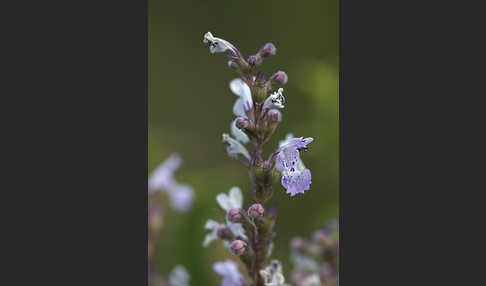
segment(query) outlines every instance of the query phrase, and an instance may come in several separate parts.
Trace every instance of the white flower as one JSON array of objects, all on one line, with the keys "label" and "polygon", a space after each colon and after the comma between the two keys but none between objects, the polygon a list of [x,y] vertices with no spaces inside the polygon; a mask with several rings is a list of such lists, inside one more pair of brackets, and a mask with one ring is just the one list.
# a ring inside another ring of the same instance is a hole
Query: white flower
[{"label": "white flower", "polygon": [[236,159],[238,158],[238,154],[240,154],[244,157],[249,160],[251,160],[250,155],[246,148],[239,142],[236,140],[232,138],[227,134],[223,132],[222,137],[222,142],[226,145],[226,149],[227,153],[231,158]]},{"label": "white flower", "polygon": [[[224,209],[226,213],[231,209],[235,208],[240,209],[243,207],[243,197],[240,189],[235,186],[230,189],[229,194],[221,193],[216,196],[216,199],[219,205]],[[227,218],[227,225],[236,237],[240,236],[244,239],[247,239],[247,237],[241,223],[236,223],[230,222]]]},{"label": "white flower", "polygon": [[221,286],[241,286],[245,283],[244,282],[242,275],[239,273],[237,264],[234,262],[230,260],[225,260],[227,261],[214,263],[213,266],[213,270],[218,274],[223,276],[223,280],[222,281]]},{"label": "white flower", "polygon": [[211,242],[218,239],[217,231],[220,224],[217,222],[213,220],[209,219],[208,221],[207,219],[205,226],[203,227],[207,230],[210,230],[210,233],[207,234],[203,242],[203,247],[207,247]]},{"label": "white flower", "polygon": [[164,189],[168,189],[172,187],[176,184],[174,177],[174,173],[180,166],[182,161],[178,154],[173,154],[162,163],[154,170],[149,178],[148,183],[148,189],[149,193],[153,193],[157,191]]},{"label": "white flower", "polygon": [[284,275],[283,277],[281,263],[277,260],[273,260],[267,267],[259,272],[262,278],[263,278],[264,284],[266,286],[284,286],[285,280]]},{"label": "white flower", "polygon": [[279,88],[277,92],[272,93],[265,101],[263,105],[263,110],[268,109],[272,109],[276,108],[280,109],[284,108],[285,100],[285,99],[282,93],[284,92],[283,88]]},{"label": "white flower", "polygon": [[[237,116],[242,117],[248,119],[247,112],[253,109],[253,103],[250,89],[246,83],[240,78],[235,78],[230,83],[230,88],[233,93],[239,97],[235,102],[233,108],[233,113]],[[231,129],[232,135],[238,140],[243,143],[249,142],[248,136],[242,131],[236,127],[236,119],[232,122]]]},{"label": "white flower", "polygon": [[171,272],[169,275],[169,285],[172,286],[189,286],[190,276],[186,269],[181,265],[177,265]]},{"label": "white flower", "polygon": [[203,42],[203,43],[209,47],[211,53],[220,53],[228,51],[235,55],[237,54],[237,50],[236,49],[232,44],[227,41],[226,40],[215,37],[209,32],[208,32],[204,35]]},{"label": "white flower", "polygon": [[216,196],[216,199],[219,205],[227,212],[231,209],[236,208],[242,208],[243,204],[243,197],[241,191],[237,186],[231,188],[228,195],[224,193],[221,193]]}]

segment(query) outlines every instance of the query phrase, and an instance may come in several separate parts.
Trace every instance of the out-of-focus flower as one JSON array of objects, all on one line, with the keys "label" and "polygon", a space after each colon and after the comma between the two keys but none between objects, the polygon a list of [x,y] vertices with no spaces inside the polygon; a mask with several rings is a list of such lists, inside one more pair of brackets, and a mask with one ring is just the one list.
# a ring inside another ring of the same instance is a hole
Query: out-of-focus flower
[{"label": "out-of-focus flower", "polygon": [[150,176],[148,182],[148,189],[149,195],[159,191],[165,191],[169,196],[169,200],[171,207],[178,211],[183,212],[187,211],[191,206],[194,199],[194,192],[191,186],[183,184],[180,184],[175,180],[174,175],[175,171],[180,167],[182,160],[177,154],[173,154],[157,167]]},{"label": "out-of-focus flower", "polygon": [[148,183],[148,190],[150,194],[155,193],[153,192],[169,189],[173,187],[176,183],[174,176],[175,171],[180,167],[182,161],[178,154],[172,154],[162,163],[154,170],[149,178]]},{"label": "out-of-focus flower", "polygon": [[218,274],[223,276],[223,280],[222,281],[221,286],[240,286],[244,285],[244,281],[242,276],[238,270],[238,267],[236,263],[230,260],[227,260],[223,262],[218,262],[213,265],[213,270]]},{"label": "out-of-focus flower", "polygon": [[171,272],[168,279],[169,283],[170,286],[189,286],[190,276],[187,270],[181,265],[177,265]]},{"label": "out-of-focus flower", "polygon": [[238,158],[238,154],[240,154],[245,158],[250,161],[250,155],[246,148],[239,142],[236,140],[232,138],[227,134],[223,132],[222,137],[222,141],[226,146],[227,155],[236,160]]},{"label": "out-of-focus flower", "polygon": [[191,206],[193,202],[194,198],[194,192],[191,186],[183,184],[179,184],[181,185],[176,185],[175,188],[168,192],[170,199],[170,201],[171,207],[177,210],[182,212],[186,212]]},{"label": "out-of-focus flower", "polygon": [[262,270],[260,270],[260,274],[263,279],[264,283],[265,286],[281,286],[285,285],[285,279],[282,273],[282,269],[281,264],[278,260],[272,260],[269,266]]},{"label": "out-of-focus flower", "polygon": [[232,44],[225,40],[213,36],[211,32],[207,32],[204,36],[203,41],[204,44],[209,47],[211,53],[222,53],[227,51],[234,55],[240,54],[237,50]]},{"label": "out-of-focus flower", "polygon": [[266,109],[273,109],[277,108],[280,109],[284,108],[285,100],[285,98],[282,93],[284,92],[283,88],[279,88],[277,92],[272,93],[269,97],[267,97],[264,103],[263,107],[264,111]]},{"label": "out-of-focus flower", "polygon": [[292,196],[310,189],[311,179],[311,171],[305,167],[300,158],[300,150],[308,148],[306,146],[314,140],[310,137],[306,138],[301,137],[299,138],[288,138],[282,142],[277,152],[278,152],[275,165],[276,169],[281,172],[282,176],[281,183],[286,188],[288,193]]}]

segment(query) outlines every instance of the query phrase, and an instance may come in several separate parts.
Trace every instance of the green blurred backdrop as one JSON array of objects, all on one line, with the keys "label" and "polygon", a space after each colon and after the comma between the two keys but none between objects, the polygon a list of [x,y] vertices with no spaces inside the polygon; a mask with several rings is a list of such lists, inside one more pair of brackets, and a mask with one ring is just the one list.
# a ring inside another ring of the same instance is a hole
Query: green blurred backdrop
[{"label": "green blurred backdrop", "polygon": [[279,216],[276,227],[277,237],[274,257],[284,262],[284,272],[288,276],[291,266],[288,255],[289,241],[295,235],[307,236],[330,219],[338,217],[338,48],[338,0],[288,1],[174,1],[148,0],[148,23],[149,72],[148,137],[148,167],[150,172],[173,152],[179,153],[184,161],[176,176],[179,181],[193,186],[196,194],[194,205],[187,214],[178,214],[165,206],[164,226],[156,252],[160,272],[167,273],[177,264],[183,264],[191,274],[192,285],[219,285],[220,278],[212,272],[212,262],[232,257],[219,241],[206,248],[201,246],[205,233],[203,226],[208,218],[224,221],[224,215],[215,202],[215,196],[235,185],[240,187],[245,195],[245,207],[249,206],[249,180],[246,168],[226,155],[221,144],[221,132],[230,133],[229,125],[234,118],[232,107],[236,97],[229,89],[229,81],[237,75],[227,67],[225,55],[211,54],[202,42],[203,34],[208,31],[233,43],[246,58],[267,42],[273,42],[277,48],[277,56],[265,60],[262,69],[268,77],[279,69],[288,73],[289,81],[285,86],[286,107],[283,111],[283,119],[271,141],[265,145],[267,155],[287,133],[292,132],[295,136],[314,137],[315,141],[309,145],[309,151],[303,154],[304,163],[311,170],[313,179],[310,191],[292,198],[285,194],[283,187],[275,185],[275,193],[270,203],[279,206]]}]

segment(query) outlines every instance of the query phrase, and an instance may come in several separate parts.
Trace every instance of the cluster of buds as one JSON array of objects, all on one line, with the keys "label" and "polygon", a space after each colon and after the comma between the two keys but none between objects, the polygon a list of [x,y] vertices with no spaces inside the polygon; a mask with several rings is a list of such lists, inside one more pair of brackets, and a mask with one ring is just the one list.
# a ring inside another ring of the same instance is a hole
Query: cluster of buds
[{"label": "cluster of buds", "polygon": [[319,286],[323,285],[330,286],[339,286],[338,273],[339,246],[338,221],[333,221],[325,227],[314,232],[312,239],[308,240],[303,238],[294,238],[291,242],[291,257],[294,264],[294,268],[292,272],[292,280],[296,286]]}]

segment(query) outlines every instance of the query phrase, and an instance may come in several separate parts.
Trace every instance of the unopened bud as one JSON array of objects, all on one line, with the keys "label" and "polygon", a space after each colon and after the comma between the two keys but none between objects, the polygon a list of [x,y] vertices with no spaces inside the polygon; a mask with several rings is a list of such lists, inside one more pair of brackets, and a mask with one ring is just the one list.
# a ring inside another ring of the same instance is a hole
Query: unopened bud
[{"label": "unopened bud", "polygon": [[263,72],[261,71],[259,71],[256,76],[255,81],[256,83],[260,85],[264,85],[265,81],[265,76]]},{"label": "unopened bud", "polygon": [[250,206],[248,210],[248,215],[254,219],[256,219],[262,217],[264,214],[264,209],[262,205],[260,204],[254,204]]},{"label": "unopened bud", "polygon": [[263,57],[267,57],[271,55],[276,55],[276,48],[273,43],[268,43],[264,45],[259,52],[259,54]]},{"label": "unopened bud", "polygon": [[256,66],[260,65],[263,61],[261,57],[257,54],[255,55],[253,55],[249,56],[248,60],[248,64],[251,66]]},{"label": "unopened bud", "polygon": [[219,238],[224,239],[233,239],[234,236],[232,232],[229,227],[223,224],[219,226],[218,226],[217,230],[217,234]]},{"label": "unopened bud", "polygon": [[235,209],[230,209],[227,215],[228,220],[235,223],[240,223],[244,222],[244,214],[242,210],[241,209],[233,208]]},{"label": "unopened bud", "polygon": [[237,128],[241,129],[245,129],[248,128],[249,124],[249,120],[243,117],[238,117],[236,120],[235,124]]},{"label": "unopened bud", "polygon": [[237,70],[239,68],[238,64],[233,61],[228,61],[228,67],[232,69]]},{"label": "unopened bud", "polygon": [[282,118],[282,116],[281,112],[276,109],[272,109],[268,111],[267,115],[270,121],[275,122],[280,122]]},{"label": "unopened bud", "polygon": [[283,85],[287,83],[288,79],[288,77],[286,73],[282,71],[279,71],[277,72],[271,76],[270,80],[272,84],[277,85]]},{"label": "unopened bud", "polygon": [[246,250],[248,245],[247,244],[245,241],[240,240],[237,240],[233,241],[230,248],[233,253],[234,254],[238,256],[242,255]]}]

